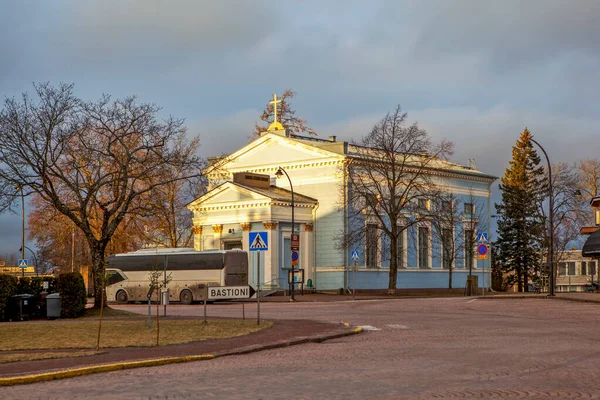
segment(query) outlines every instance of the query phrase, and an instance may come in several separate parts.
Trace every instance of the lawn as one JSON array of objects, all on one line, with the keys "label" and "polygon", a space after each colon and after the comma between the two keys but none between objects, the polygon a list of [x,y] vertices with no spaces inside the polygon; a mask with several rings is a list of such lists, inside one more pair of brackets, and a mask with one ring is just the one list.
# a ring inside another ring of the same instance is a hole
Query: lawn
[{"label": "lawn", "polygon": [[[31,350],[86,349],[95,349],[98,330],[98,320],[87,317],[82,319],[49,321],[45,320],[22,322],[10,322],[0,323],[0,351]],[[270,327],[274,324],[269,321],[261,321],[261,325],[256,325],[256,320],[210,320],[205,325],[201,319],[168,319],[160,319],[160,335],[159,342],[160,346],[212,339],[219,339],[244,335]],[[151,347],[156,345],[157,328],[155,319],[153,319],[151,328],[147,328],[147,320],[138,316],[106,319],[102,321],[102,326],[100,344],[100,348],[131,347]]]}]

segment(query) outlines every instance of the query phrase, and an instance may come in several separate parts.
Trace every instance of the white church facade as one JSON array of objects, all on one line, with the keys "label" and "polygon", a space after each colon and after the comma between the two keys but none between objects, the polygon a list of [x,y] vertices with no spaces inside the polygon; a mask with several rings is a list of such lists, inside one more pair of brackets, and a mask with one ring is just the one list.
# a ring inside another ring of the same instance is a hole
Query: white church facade
[{"label": "white church facade", "polygon": [[[259,275],[261,288],[287,289],[292,264],[291,249],[292,219],[300,240],[296,270],[303,271],[296,275],[303,283],[317,290],[337,290],[342,288],[371,289],[387,289],[389,276],[389,262],[382,256],[369,260],[364,256],[370,252],[365,243],[350,249],[338,249],[339,238],[349,229],[348,205],[344,203],[349,188],[343,172],[353,154],[353,145],[335,138],[323,139],[286,134],[284,128],[266,131],[260,137],[229,156],[218,161],[207,175],[210,183],[208,192],[188,205],[193,214],[194,248],[198,250],[229,249],[240,248],[248,251],[250,232],[266,232],[268,250],[260,252],[260,266],[258,252],[249,252],[250,282],[254,286]],[[448,288],[448,271],[443,267],[441,246],[431,241],[431,227],[414,226],[404,233],[402,246],[403,250],[397,278],[397,289]],[[471,168],[444,161],[444,168],[437,178],[444,180],[445,186],[465,202],[465,207],[473,207],[473,198],[477,199],[479,215],[486,216],[488,227],[491,187],[495,178]],[[469,270],[466,266],[470,263],[472,274],[478,276],[479,287],[490,285],[490,259],[478,259],[476,252],[470,252],[471,259],[456,260],[453,270],[453,288],[464,288]],[[354,263],[350,256],[354,249],[358,254],[356,273],[352,272]],[[281,168],[289,177],[276,178],[276,174]],[[427,255],[428,262],[422,262],[423,254]]]}]

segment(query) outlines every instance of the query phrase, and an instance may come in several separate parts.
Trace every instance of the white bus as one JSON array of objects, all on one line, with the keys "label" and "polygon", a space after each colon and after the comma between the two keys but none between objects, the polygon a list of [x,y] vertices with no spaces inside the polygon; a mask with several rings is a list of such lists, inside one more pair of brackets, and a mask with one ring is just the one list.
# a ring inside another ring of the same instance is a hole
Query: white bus
[{"label": "white bus", "polygon": [[107,258],[107,283],[106,290],[107,300],[122,303],[148,300],[147,296],[150,289],[150,274],[153,270],[160,269],[170,280],[167,286],[169,293],[169,301],[179,301],[184,304],[190,304],[196,300],[204,300],[204,286],[239,286],[248,285],[248,257],[247,252],[240,250],[208,251],[199,252],[189,248],[163,248],[161,249],[144,249],[133,252],[113,255]]}]

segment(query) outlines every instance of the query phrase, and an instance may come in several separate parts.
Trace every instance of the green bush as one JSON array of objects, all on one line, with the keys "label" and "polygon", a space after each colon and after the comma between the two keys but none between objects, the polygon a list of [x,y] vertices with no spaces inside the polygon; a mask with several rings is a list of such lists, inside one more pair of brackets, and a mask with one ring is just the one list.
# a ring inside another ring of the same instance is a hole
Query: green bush
[{"label": "green bush", "polygon": [[77,272],[73,272],[71,273],[63,273],[58,275],[56,288],[57,288],[61,298],[61,317],[66,318],[75,318],[84,314],[87,299],[87,295],[83,278],[81,274]]},{"label": "green bush", "polygon": [[5,309],[7,305],[9,297],[13,295],[17,294],[17,278],[13,276],[4,274],[0,274],[0,321],[5,320]]}]

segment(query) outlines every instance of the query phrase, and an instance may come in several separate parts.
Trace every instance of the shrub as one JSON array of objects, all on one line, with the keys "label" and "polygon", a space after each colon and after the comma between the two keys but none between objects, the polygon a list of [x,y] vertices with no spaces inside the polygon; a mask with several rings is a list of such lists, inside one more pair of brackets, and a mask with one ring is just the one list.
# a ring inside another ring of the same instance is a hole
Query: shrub
[{"label": "shrub", "polygon": [[4,274],[0,274],[0,321],[5,320],[5,310],[8,302],[8,298],[13,295],[17,294],[17,278],[13,276]]},{"label": "shrub", "polygon": [[66,318],[75,318],[84,314],[87,299],[87,295],[83,278],[81,274],[77,272],[73,272],[71,273],[63,273],[58,275],[56,288],[57,288],[61,298],[61,317]]},{"label": "shrub", "polygon": [[41,287],[38,289],[36,286],[38,283],[40,286],[42,282],[33,281],[33,278],[27,277],[19,277],[17,285],[17,294],[31,294],[36,295],[41,291]]}]

